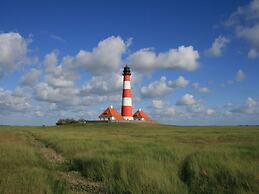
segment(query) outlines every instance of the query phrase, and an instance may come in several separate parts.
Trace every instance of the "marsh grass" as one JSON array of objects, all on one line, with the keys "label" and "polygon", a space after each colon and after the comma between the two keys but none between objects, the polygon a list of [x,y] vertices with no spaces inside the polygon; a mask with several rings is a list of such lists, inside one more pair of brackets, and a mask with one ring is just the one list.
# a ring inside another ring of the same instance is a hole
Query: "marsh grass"
[{"label": "marsh grass", "polygon": [[67,193],[68,189],[66,183],[56,177],[55,172],[46,168],[48,162],[41,156],[37,149],[32,146],[27,140],[27,135],[23,133],[19,130],[7,130],[1,126],[0,131],[0,173],[0,194],[34,194],[32,193],[42,194],[49,193],[47,194],[58,193]]},{"label": "marsh grass", "polygon": [[224,154],[216,152],[198,152],[191,155],[186,158],[183,164],[181,173],[182,179],[188,186],[190,191],[193,193],[247,193],[251,192],[258,193],[258,180],[256,180],[256,175],[253,171],[253,167],[247,166],[248,162],[238,161]]},{"label": "marsh grass", "polygon": [[[7,189],[12,186],[6,180],[12,180],[19,183],[9,190],[15,189],[24,192],[27,188],[27,182],[33,185],[27,193],[62,193],[71,192],[66,181],[60,180],[57,176],[55,166],[47,165],[45,160],[38,151],[36,147],[28,143],[28,133],[32,134],[48,146],[64,156],[68,160],[63,169],[70,171],[79,171],[83,176],[92,181],[104,183],[106,192],[111,193],[225,193],[259,193],[259,127],[255,126],[247,127],[234,127],[228,126],[218,127],[214,126],[206,127],[185,127],[155,124],[111,123],[113,124],[89,124],[82,126],[34,127],[0,127],[0,139],[10,139],[0,143],[0,165],[6,167],[2,169],[6,176],[0,176],[0,188],[7,188],[0,193],[8,193]],[[20,174],[25,174],[25,179],[17,178]]]}]

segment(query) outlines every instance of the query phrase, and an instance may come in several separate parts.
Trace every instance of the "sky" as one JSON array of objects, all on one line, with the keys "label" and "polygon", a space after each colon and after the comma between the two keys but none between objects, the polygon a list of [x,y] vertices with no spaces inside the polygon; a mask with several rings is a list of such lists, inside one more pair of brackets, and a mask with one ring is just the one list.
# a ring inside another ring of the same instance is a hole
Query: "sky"
[{"label": "sky", "polygon": [[111,104],[120,112],[122,87],[122,71],[125,64],[129,65],[132,71],[133,112],[141,107],[154,121],[179,125],[250,125],[259,124],[259,0],[197,1],[186,0],[178,1],[145,0],[141,1],[133,0],[129,1],[109,0],[46,1],[32,0],[25,1],[0,0],[0,125],[53,125],[59,118],[90,119],[97,119],[99,114]]}]

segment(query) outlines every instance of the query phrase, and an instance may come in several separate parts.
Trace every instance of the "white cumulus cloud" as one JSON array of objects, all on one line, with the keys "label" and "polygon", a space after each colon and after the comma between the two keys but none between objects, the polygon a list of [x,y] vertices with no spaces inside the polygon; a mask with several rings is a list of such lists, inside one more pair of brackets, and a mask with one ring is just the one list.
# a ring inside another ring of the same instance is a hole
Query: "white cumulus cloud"
[{"label": "white cumulus cloud", "polygon": [[77,88],[55,88],[51,86],[46,83],[43,82],[38,84],[35,87],[35,91],[36,99],[38,100],[47,102],[52,103],[58,103],[66,105],[74,105],[78,103],[79,99],[78,97],[79,91]]},{"label": "white cumulus cloud", "polygon": [[166,117],[164,118],[168,117],[166,118],[170,117],[169,118],[178,114],[179,116],[180,112],[181,111],[179,111],[173,106],[171,106],[165,103],[164,101],[160,100],[152,100],[152,105],[155,111],[156,116],[161,117]]},{"label": "white cumulus cloud", "polygon": [[202,93],[208,93],[209,91],[210,90],[206,87],[201,86],[200,84],[196,82],[197,83],[193,83],[192,86],[194,89]]},{"label": "white cumulus cloud", "polygon": [[83,87],[81,93],[87,95],[95,94],[102,95],[112,94],[120,93],[120,91],[122,88],[122,75],[113,73],[109,73],[109,75],[105,76],[94,76],[90,79],[92,80],[87,81]]},{"label": "white cumulus cloud", "polygon": [[164,106],[164,102],[161,100],[152,100],[153,107],[157,109],[162,109]]},{"label": "white cumulus cloud", "polygon": [[19,80],[20,85],[24,86],[28,86],[32,87],[36,86],[34,85],[37,84],[41,71],[37,69],[33,68],[30,71],[21,77],[20,82]]},{"label": "white cumulus cloud", "polygon": [[251,45],[255,48],[259,48],[259,23],[251,27],[239,27],[237,30],[237,35],[240,37],[244,38],[249,41]]},{"label": "white cumulus cloud", "polygon": [[160,80],[155,81],[146,86],[143,86],[141,89],[141,93],[143,97],[152,98],[159,98],[164,96],[170,92],[174,89],[180,87],[185,87],[188,85],[189,81],[187,80],[182,76],[181,76],[176,80],[175,81],[169,80],[169,82],[165,76],[161,76]]},{"label": "white cumulus cloud", "polygon": [[144,97],[155,98],[164,96],[166,94],[172,90],[173,89],[169,87],[167,82],[167,78],[163,76],[159,79],[161,80],[155,81],[151,83],[147,86],[142,87],[141,89],[141,93]]},{"label": "white cumulus cloud", "polygon": [[21,111],[25,111],[27,110],[31,107],[30,100],[25,94],[23,91],[18,89],[14,91],[6,90],[0,88],[0,113],[13,112]]},{"label": "white cumulus cloud", "polygon": [[27,55],[28,49],[28,41],[19,34],[19,33],[10,32],[8,33],[0,33],[0,77],[1,77],[6,73],[11,72],[20,68],[22,64],[23,64],[27,61],[28,61]]},{"label": "white cumulus cloud", "polygon": [[80,50],[76,57],[76,61],[80,66],[84,67],[94,75],[98,75],[103,74],[107,72],[111,72],[115,71],[119,69],[121,64],[122,64],[122,58],[121,60],[122,55],[126,50],[127,46],[127,42],[125,42],[121,37],[110,36],[112,37],[110,37],[99,42],[97,47],[92,50],[91,52],[83,50]]},{"label": "white cumulus cloud", "polygon": [[220,36],[216,38],[212,44],[211,48],[210,48],[206,51],[207,55],[218,57],[222,55],[222,51],[230,41],[228,38],[221,36]]},{"label": "white cumulus cloud", "polygon": [[184,96],[183,95],[179,101],[178,99],[177,105],[193,105],[197,103],[197,102],[193,95],[188,93],[186,94]]},{"label": "white cumulus cloud", "polygon": [[234,108],[230,109],[230,112],[234,114],[258,114],[259,112],[259,101],[254,99],[255,98],[249,97],[248,97],[245,102],[241,106]]},{"label": "white cumulus cloud", "polygon": [[206,111],[207,115],[214,115],[216,112],[216,110],[212,108],[208,108]]},{"label": "white cumulus cloud", "polygon": [[177,80],[173,81],[170,80],[168,83],[169,86],[173,88],[181,87],[182,88],[186,87],[189,83],[190,82],[183,77],[184,76],[179,76]]},{"label": "white cumulus cloud", "polygon": [[155,69],[181,69],[189,71],[192,71],[198,68],[199,64],[198,65],[199,54],[197,50],[196,50],[191,46],[181,46],[175,49],[170,49],[169,51],[156,54],[154,50],[148,48],[142,49],[139,50],[129,56],[128,59],[129,62],[135,70],[143,72],[146,71],[151,71]]},{"label": "white cumulus cloud", "polygon": [[57,52],[53,51],[45,56],[44,62],[45,68],[45,81],[51,86],[55,88],[64,88],[73,87],[74,83],[75,80],[78,79],[75,69],[72,68],[73,64],[73,60],[72,62],[69,57],[64,57],[62,62],[60,65],[58,62]]},{"label": "white cumulus cloud", "polygon": [[251,58],[255,58],[259,55],[257,54],[259,47],[259,0],[253,0],[247,5],[238,7],[238,8],[229,18],[226,22],[226,25],[234,27],[237,37],[245,39],[250,45],[251,48],[248,52],[248,57]]}]

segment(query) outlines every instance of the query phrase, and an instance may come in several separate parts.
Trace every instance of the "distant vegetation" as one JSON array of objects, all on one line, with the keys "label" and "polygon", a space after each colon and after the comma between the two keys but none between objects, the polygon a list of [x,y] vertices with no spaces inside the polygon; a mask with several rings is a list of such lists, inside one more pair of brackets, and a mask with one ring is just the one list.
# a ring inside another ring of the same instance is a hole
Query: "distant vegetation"
[{"label": "distant vegetation", "polygon": [[65,193],[149,193],[157,194],[161,193],[177,193],[181,194],[188,193],[194,194],[206,193],[210,194],[231,193],[259,193],[259,126],[213,127],[184,127],[154,124],[134,123],[95,124],[89,123],[85,125],[73,125],[46,127],[16,127],[0,126],[0,194],[18,193],[22,194]]},{"label": "distant vegetation", "polygon": [[87,120],[81,119],[77,120],[73,119],[66,118],[68,119],[59,119],[56,124],[57,125],[64,125],[79,124],[84,124],[88,121]]},{"label": "distant vegetation", "polygon": [[59,119],[56,124],[57,125],[65,125],[76,126],[74,125],[78,126],[87,124],[92,123],[106,123],[117,122],[117,121],[101,120],[89,120],[81,119],[77,120],[73,119]]}]

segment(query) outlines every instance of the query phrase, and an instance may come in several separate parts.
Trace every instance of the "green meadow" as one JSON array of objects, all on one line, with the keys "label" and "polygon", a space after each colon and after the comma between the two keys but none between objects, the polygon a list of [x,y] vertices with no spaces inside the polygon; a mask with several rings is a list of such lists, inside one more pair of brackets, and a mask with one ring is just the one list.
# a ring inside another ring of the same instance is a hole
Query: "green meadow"
[{"label": "green meadow", "polygon": [[83,126],[75,126],[28,127],[0,126],[0,194],[22,194],[93,193],[141,193],[145,194],[174,193],[180,194],[189,193],[213,193],[217,194],[224,193],[259,193],[259,126],[176,126],[156,124],[130,123],[116,123],[106,124],[87,124]]}]

